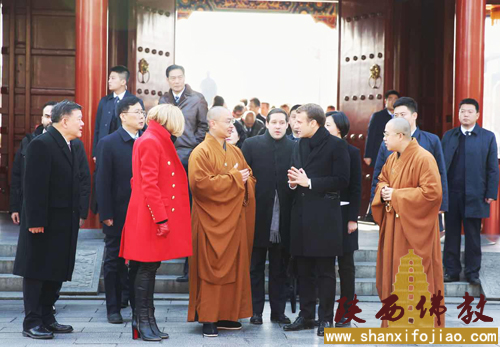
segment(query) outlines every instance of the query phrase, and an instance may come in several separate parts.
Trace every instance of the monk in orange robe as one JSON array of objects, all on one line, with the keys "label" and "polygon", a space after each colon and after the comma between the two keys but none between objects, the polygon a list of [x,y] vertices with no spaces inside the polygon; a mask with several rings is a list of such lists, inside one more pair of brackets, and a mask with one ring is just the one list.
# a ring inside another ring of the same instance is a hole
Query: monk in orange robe
[{"label": "monk in orange robe", "polygon": [[[393,286],[400,263],[401,258],[409,253],[409,249],[413,249],[415,254],[421,257],[428,284],[428,290],[431,296],[440,294],[443,298],[440,305],[444,306],[444,288],[441,249],[438,221],[438,215],[442,199],[442,189],[440,175],[436,161],[432,154],[420,146],[416,139],[411,138],[411,129],[408,121],[402,118],[394,118],[385,125],[384,140],[389,150],[394,151],[387,160],[380,174],[372,206],[373,216],[380,228],[376,274],[376,287],[381,300],[388,298],[394,290]],[[434,327],[444,327],[444,313],[438,322],[434,314]],[[388,320],[382,320],[382,327],[387,327]],[[419,302],[420,298],[415,298],[414,307]],[[430,303],[426,302],[426,307],[430,307]],[[404,306],[405,311],[409,308]]]},{"label": "monk in orange robe", "polygon": [[235,121],[229,110],[222,107],[214,107],[208,112],[209,130],[204,141],[195,148],[190,156],[188,170],[189,182],[192,193],[192,219],[193,255],[190,260],[190,293],[188,321],[198,321],[203,323],[203,336],[218,336],[218,330],[235,330],[242,329],[238,319],[251,317],[253,312],[250,279],[250,264],[253,242],[255,219],[255,187],[256,181],[240,149],[226,142],[226,138],[230,137]]}]

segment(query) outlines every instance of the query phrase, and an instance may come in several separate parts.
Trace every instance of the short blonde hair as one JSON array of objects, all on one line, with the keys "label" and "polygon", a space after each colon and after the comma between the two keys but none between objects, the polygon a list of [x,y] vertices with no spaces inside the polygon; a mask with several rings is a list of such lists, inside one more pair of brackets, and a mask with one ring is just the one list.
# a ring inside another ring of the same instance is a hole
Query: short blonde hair
[{"label": "short blonde hair", "polygon": [[164,127],[173,135],[179,137],[184,133],[185,120],[183,115],[181,109],[173,105],[169,104],[163,104],[153,107],[148,113],[146,123],[148,124],[152,119]]}]

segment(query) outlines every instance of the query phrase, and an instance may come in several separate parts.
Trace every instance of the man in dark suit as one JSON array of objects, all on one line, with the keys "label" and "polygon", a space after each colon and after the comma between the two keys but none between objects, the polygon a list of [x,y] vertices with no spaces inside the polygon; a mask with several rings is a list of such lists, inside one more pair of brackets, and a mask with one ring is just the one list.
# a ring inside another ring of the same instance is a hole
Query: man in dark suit
[{"label": "man in dark suit", "polygon": [[447,131],[443,136],[442,143],[448,176],[449,194],[449,207],[445,217],[446,233],[443,258],[445,270],[444,281],[449,282],[458,281],[462,268],[460,260],[461,231],[463,226],[465,237],[465,276],[470,284],[480,284],[479,273],[481,265],[481,243],[480,239],[481,219],[490,217],[490,203],[497,199],[499,179],[499,174],[497,144],[494,133],[481,127],[476,123],[479,116],[479,103],[473,99],[465,99],[460,102],[459,113],[460,126]]},{"label": "man in dark suit", "polygon": [[[171,65],[166,70],[167,81],[170,87],[169,91],[160,98],[159,104],[171,104],[179,107],[181,110],[185,119],[185,127],[183,135],[178,138],[175,142],[175,148],[187,175],[188,167],[189,157],[193,149],[205,139],[205,135],[208,129],[207,116],[208,106],[203,94],[195,91],[185,82],[185,68],[179,65]],[[187,257],[184,266],[184,274],[175,280],[179,282],[188,282],[189,265]]]},{"label": "man in dark suit", "polygon": [[266,127],[264,123],[258,119],[257,120],[254,111],[247,111],[240,120],[241,124],[242,124],[247,137],[248,138],[259,135],[262,135],[265,131]]},{"label": "man in dark suit", "polygon": [[263,116],[262,116],[260,112],[261,104],[260,100],[258,98],[254,97],[255,98],[250,99],[249,104],[249,110],[253,112],[256,116],[257,121],[258,120],[264,124],[266,123],[266,118]]},{"label": "man in dark suit", "polygon": [[14,224],[19,225],[20,223],[20,216],[23,199],[23,184],[25,169],[25,159],[28,146],[33,139],[37,136],[45,133],[47,128],[51,125],[51,112],[54,105],[58,103],[54,101],[49,101],[43,106],[42,111],[41,123],[32,134],[27,134],[23,139],[15,156],[12,169],[10,192],[10,211],[12,220]]},{"label": "man in dark suit", "polygon": [[81,207],[80,174],[89,167],[81,167],[78,158],[83,147],[73,141],[81,136],[83,127],[81,106],[73,102],[65,100],[55,105],[52,111],[52,125],[46,132],[32,140],[27,150],[23,208],[19,238],[13,274],[24,277],[23,290],[25,317],[23,324],[23,335],[37,339],[53,338],[53,333],[67,333],[73,330],[71,326],[58,324],[52,312],[52,307],[57,299],[57,294],[63,282],[71,279],[74,267],[80,219],[82,215]]},{"label": "man in dark suit", "polygon": [[364,158],[364,162],[368,165],[372,167],[374,166],[381,143],[382,143],[383,135],[386,123],[394,117],[394,103],[400,96],[398,92],[394,90],[390,90],[385,93],[385,107],[384,109],[373,114],[370,119],[365,146]]},{"label": "man in dark suit", "polygon": [[[127,89],[127,85],[130,75],[128,69],[124,66],[116,66],[111,69],[108,81],[108,87],[111,93],[105,96],[100,100],[96,116],[92,154],[95,163],[96,161],[96,154],[98,142],[104,137],[114,132],[119,128],[121,122],[119,115],[116,111],[117,105],[124,97],[133,96]],[[140,102],[142,107],[144,107],[142,100]]]},{"label": "man in dark suit", "polygon": [[292,156],[292,166],[288,172],[290,189],[294,190],[294,200],[292,205],[290,238],[291,248],[291,255],[295,257],[298,275],[300,303],[300,314],[293,324],[283,326],[285,331],[293,331],[314,328],[314,322],[316,306],[316,288],[318,288],[319,303],[319,321],[318,336],[323,336],[325,328],[333,327],[333,309],[335,298],[336,277],[335,272],[335,257],[343,255],[342,238],[342,218],[340,204],[340,192],[349,185],[350,161],[346,142],[331,135],[325,127],[326,116],[320,106],[313,104],[305,104],[298,109],[295,127],[300,137],[299,143],[294,149]]},{"label": "man in dark suit", "polygon": [[[341,300],[345,300],[343,303],[344,314],[339,322],[336,323],[335,327],[350,327],[351,323],[347,321],[346,313],[350,306],[347,304],[354,299],[355,289],[355,274],[354,251],[359,249],[358,240],[358,228],[357,223],[361,201],[362,183],[361,157],[359,149],[348,143],[348,149],[350,160],[350,177],[348,187],[342,189],[340,196],[341,200],[342,224],[343,236],[342,234],[343,255],[338,257],[338,261],[341,293],[340,294]],[[342,139],[345,139],[349,131],[350,125],[348,118],[343,112],[335,111],[326,113],[326,122],[325,127],[332,135]]]},{"label": "man in dark suit", "polygon": [[287,137],[294,142],[298,142],[299,138],[299,137],[295,130],[294,129],[295,122],[297,114],[297,109],[302,105],[297,104],[292,107],[290,113],[289,123],[289,127],[287,131]]},{"label": "man in dark suit", "polygon": [[289,325],[290,319],[285,316],[286,292],[285,286],[286,278],[286,266],[289,258],[291,194],[287,181],[287,172],[290,166],[291,155],[295,144],[285,137],[288,121],[288,116],[283,109],[275,108],[268,113],[266,125],[267,131],[262,135],[256,136],[245,141],[242,148],[243,154],[257,181],[255,194],[256,200],[256,209],[255,230],[250,270],[253,308],[253,317],[249,320],[253,324],[263,324],[262,315],[265,302],[265,268],[267,256],[269,257],[269,298],[271,309],[271,321]]},{"label": "man in dark suit", "polygon": [[117,112],[121,120],[121,126],[113,133],[103,138],[99,143],[97,151],[96,182],[96,190],[100,221],[103,223],[103,231],[105,235],[105,246],[106,252],[103,266],[107,313],[108,323],[119,324],[124,323],[120,311],[121,307],[122,283],[127,282],[127,270],[124,259],[119,258],[121,235],[126,216],[129,201],[131,193],[132,163],[132,153],[134,141],[141,135],[145,122],[145,113],[138,97],[132,96],[122,98],[118,105]]},{"label": "man in dark suit", "polygon": [[[418,105],[416,101],[409,97],[402,97],[394,102],[394,113],[396,118],[404,118],[410,123],[411,131],[411,136],[417,140],[419,145],[431,153],[435,158],[440,172],[443,197],[440,211],[444,212],[448,210],[448,187],[445,162],[440,139],[437,135],[421,130],[417,127],[418,109]],[[372,201],[375,194],[375,190],[378,183],[378,178],[387,159],[393,152],[388,150],[383,141],[379,149],[377,159],[375,165],[373,176],[370,201]]]}]

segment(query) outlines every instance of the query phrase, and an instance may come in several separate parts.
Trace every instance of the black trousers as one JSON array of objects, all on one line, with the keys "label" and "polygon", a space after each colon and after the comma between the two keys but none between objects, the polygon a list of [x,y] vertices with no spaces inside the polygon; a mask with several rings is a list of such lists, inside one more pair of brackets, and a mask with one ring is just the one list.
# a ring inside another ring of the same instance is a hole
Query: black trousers
[{"label": "black trousers", "polygon": [[340,280],[340,297],[343,298],[343,297],[347,298],[344,304],[345,313],[349,307],[348,303],[354,299],[355,289],[355,273],[354,256],[354,252],[348,252],[341,256],[337,257],[339,269],[338,269]]},{"label": "black trousers", "polygon": [[[189,273],[189,258],[187,257],[186,256],[183,271],[183,275],[188,275]],[[185,170],[187,176],[188,174],[188,160],[184,161],[182,161],[182,164]],[[188,189],[190,204],[190,208],[192,205],[192,194],[188,184]]]},{"label": "black trousers", "polygon": [[465,218],[465,195],[460,193],[450,192],[449,207],[448,212],[445,213],[445,228],[444,261],[444,265],[446,269],[446,273],[453,277],[458,277],[462,269],[460,258],[461,236],[462,224],[465,236],[465,274],[468,279],[478,277],[481,266],[481,241],[480,237],[481,223],[481,218]]},{"label": "black trousers", "polygon": [[[318,313],[320,321],[324,321],[333,322],[333,311],[335,299],[336,285],[335,262],[335,257],[296,257],[297,270],[298,274],[300,306],[300,316],[309,319],[315,319],[316,300],[319,296],[319,306]],[[316,287],[318,290],[316,295]]]},{"label": "black trousers", "polygon": [[125,260],[119,257],[120,246],[121,240],[121,236],[115,236],[105,235],[105,255],[103,269],[107,312],[108,314],[119,313],[121,309],[121,305],[123,290],[127,291],[126,295],[128,296],[128,270],[125,264]]},{"label": "black trousers", "polygon": [[39,280],[35,279],[23,278],[23,295],[25,312],[25,316],[23,324],[23,329],[28,330],[41,325],[50,325],[56,321],[52,312],[52,308],[58,298],[58,294],[62,285],[62,282]]},{"label": "black trousers", "polygon": [[265,302],[265,269],[267,254],[269,254],[269,279],[268,288],[271,311],[271,315],[279,315],[284,314],[286,302],[287,294],[285,283],[286,283],[286,266],[285,262],[286,256],[286,251],[278,244],[268,248],[264,247],[253,247],[250,270],[252,296],[253,314],[262,314]]}]

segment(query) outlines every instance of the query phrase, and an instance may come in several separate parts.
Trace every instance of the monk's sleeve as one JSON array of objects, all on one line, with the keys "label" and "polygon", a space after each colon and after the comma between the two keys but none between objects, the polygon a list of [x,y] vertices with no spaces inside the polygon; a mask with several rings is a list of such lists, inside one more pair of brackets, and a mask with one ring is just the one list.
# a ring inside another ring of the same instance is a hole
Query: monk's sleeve
[{"label": "monk's sleeve", "polygon": [[383,201],[381,196],[381,192],[382,188],[389,185],[389,171],[392,164],[392,159],[390,156],[386,161],[382,168],[378,177],[378,182],[376,186],[372,203],[371,207],[372,209],[372,215],[376,223],[380,226],[383,220],[385,203]]},{"label": "monk's sleeve", "polygon": [[[245,187],[239,170],[244,168],[233,168],[226,173],[222,174],[215,172],[210,160],[204,151],[200,151],[191,155],[188,168],[189,176],[189,182],[192,193],[196,198],[198,202],[204,204],[208,203],[214,206],[227,206],[238,201],[243,202]],[[228,213],[231,213],[228,208]]]},{"label": "monk's sleeve", "polygon": [[[417,187],[395,189],[392,195],[392,199],[391,203],[394,210],[399,216],[405,236],[416,249],[421,249],[431,238],[436,229],[437,220],[438,214],[442,200],[442,193],[441,180],[438,168],[436,162],[427,157],[418,158],[421,167],[413,172],[413,175],[418,175],[418,182]],[[412,180],[409,176],[407,180]]]}]

